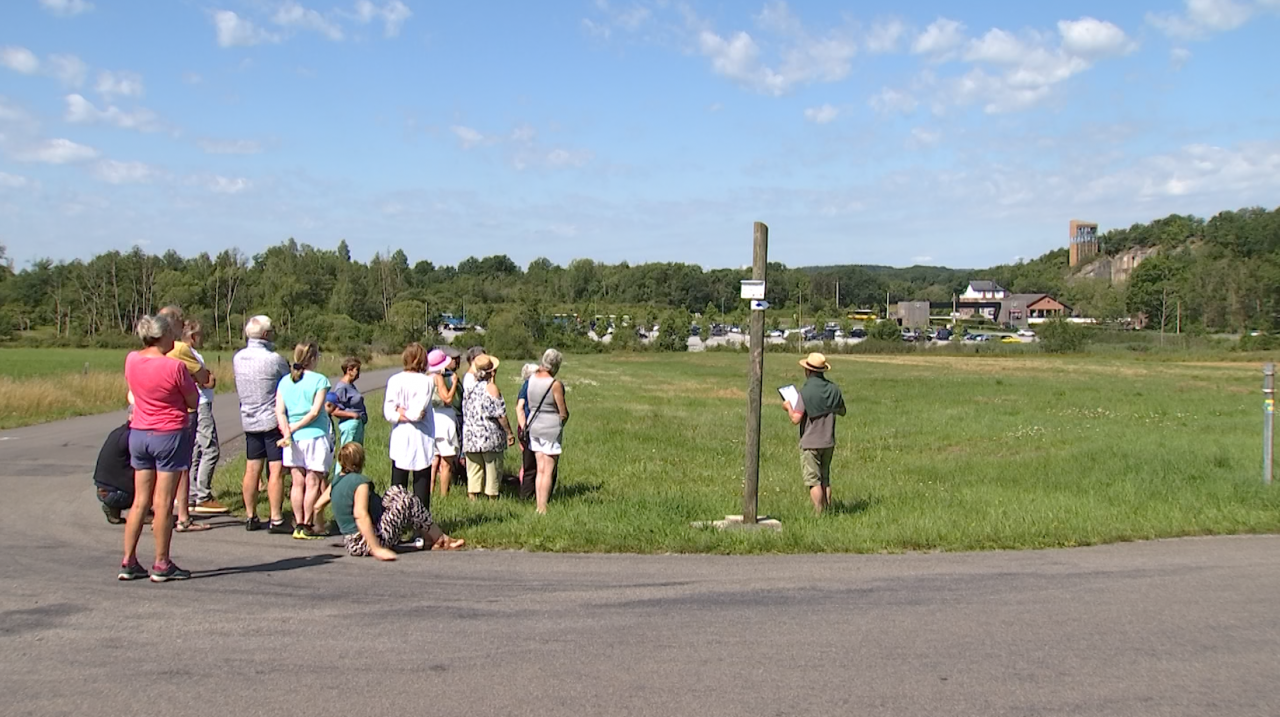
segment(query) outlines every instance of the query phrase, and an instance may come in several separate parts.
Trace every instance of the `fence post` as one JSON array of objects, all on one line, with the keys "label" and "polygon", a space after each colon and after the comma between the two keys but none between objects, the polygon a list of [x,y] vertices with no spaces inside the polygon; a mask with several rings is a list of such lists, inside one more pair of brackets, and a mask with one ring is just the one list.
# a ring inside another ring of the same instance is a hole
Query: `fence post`
[{"label": "fence post", "polygon": [[1275,364],[1270,362],[1264,365],[1263,393],[1264,397],[1263,450],[1263,482],[1267,485],[1271,485],[1273,473],[1273,446],[1275,402],[1275,393],[1274,384],[1276,369]]},{"label": "fence post", "polygon": [[[763,310],[752,310],[749,329],[750,351],[748,382],[748,407],[746,431],[744,492],[742,520],[745,525],[757,524],[762,392],[762,377],[764,361],[764,338],[765,316]],[[752,279],[758,281],[766,280],[768,227],[760,222],[755,222],[753,236],[753,260]]]}]

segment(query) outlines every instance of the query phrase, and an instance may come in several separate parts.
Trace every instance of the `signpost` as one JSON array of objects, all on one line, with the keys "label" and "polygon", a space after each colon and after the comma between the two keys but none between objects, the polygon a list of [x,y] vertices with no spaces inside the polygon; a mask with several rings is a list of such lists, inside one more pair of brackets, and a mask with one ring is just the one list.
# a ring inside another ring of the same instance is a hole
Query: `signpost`
[{"label": "signpost", "polygon": [[752,300],[752,311],[749,329],[749,358],[745,455],[745,474],[742,519],[744,524],[753,525],[757,524],[761,420],[762,382],[764,360],[765,298],[765,285],[767,261],[768,227],[763,223],[757,221],[754,225],[752,280],[742,282],[742,298]]},{"label": "signpost", "polygon": [[1275,390],[1274,386],[1276,367],[1275,363],[1267,363],[1264,367],[1264,380],[1263,384],[1264,402],[1263,447],[1263,482],[1267,485],[1271,485],[1273,474],[1273,447],[1275,403]]}]

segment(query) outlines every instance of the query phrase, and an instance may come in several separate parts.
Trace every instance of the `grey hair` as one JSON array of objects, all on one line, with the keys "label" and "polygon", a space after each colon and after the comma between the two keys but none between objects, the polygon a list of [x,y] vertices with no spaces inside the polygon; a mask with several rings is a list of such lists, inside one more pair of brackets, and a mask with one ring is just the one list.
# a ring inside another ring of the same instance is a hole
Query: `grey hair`
[{"label": "grey hair", "polygon": [[155,316],[145,315],[139,319],[135,327],[135,335],[148,347],[156,345],[163,339],[170,336],[173,328],[169,318],[161,313]]},{"label": "grey hair", "polygon": [[553,377],[557,374],[563,361],[563,355],[559,350],[552,348],[548,348],[543,355],[539,367],[540,369],[549,372]]},{"label": "grey hair", "polygon": [[268,316],[262,315],[252,316],[247,322],[244,331],[246,337],[250,339],[263,339],[272,329],[272,321]]},{"label": "grey hair", "polygon": [[484,346],[473,346],[467,350],[465,354],[468,364],[474,362],[477,357],[486,353]]},{"label": "grey hair", "polygon": [[522,366],[521,375],[521,381],[528,381],[539,368],[538,364],[531,363],[527,363]]}]

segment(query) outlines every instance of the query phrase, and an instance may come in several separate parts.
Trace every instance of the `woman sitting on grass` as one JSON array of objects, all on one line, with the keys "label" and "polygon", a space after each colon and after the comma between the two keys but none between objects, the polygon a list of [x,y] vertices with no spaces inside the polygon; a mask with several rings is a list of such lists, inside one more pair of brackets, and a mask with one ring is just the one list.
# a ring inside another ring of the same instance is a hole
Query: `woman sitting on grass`
[{"label": "woman sitting on grass", "polygon": [[392,485],[383,496],[379,496],[370,479],[362,474],[365,458],[363,445],[349,442],[340,449],[337,457],[342,473],[316,503],[319,511],[332,502],[334,516],[344,537],[344,543],[349,554],[359,557],[371,555],[379,560],[390,561],[397,559],[394,549],[406,529],[412,529],[424,547],[429,546],[434,549],[455,550],[465,546],[465,540],[449,538],[434,522],[430,513],[418,498],[401,485]]}]

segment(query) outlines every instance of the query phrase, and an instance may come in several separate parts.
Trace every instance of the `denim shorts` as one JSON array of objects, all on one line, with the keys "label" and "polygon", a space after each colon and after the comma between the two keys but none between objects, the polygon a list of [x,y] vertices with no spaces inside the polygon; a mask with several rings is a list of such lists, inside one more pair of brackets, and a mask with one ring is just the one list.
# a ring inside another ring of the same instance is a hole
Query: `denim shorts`
[{"label": "denim shorts", "polygon": [[135,470],[157,470],[163,472],[178,472],[190,469],[192,450],[191,432],[189,427],[174,431],[158,431],[134,430],[130,431],[129,444],[132,465]]}]

